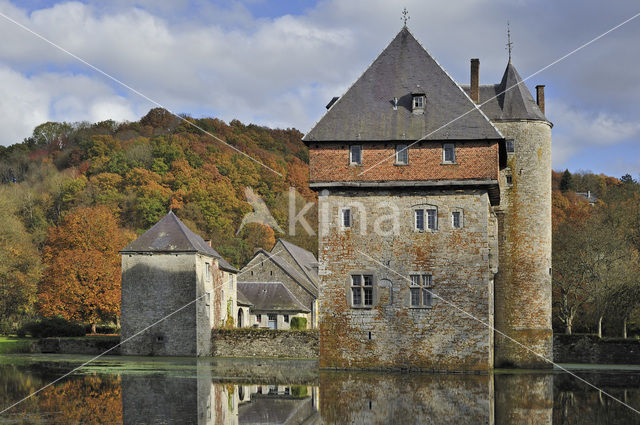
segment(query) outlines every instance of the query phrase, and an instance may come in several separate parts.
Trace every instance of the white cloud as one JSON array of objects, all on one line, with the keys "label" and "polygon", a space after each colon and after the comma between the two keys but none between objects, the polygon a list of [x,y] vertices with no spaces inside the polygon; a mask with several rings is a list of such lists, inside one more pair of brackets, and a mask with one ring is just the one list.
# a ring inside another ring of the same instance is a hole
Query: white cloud
[{"label": "white cloud", "polygon": [[590,148],[612,146],[629,140],[634,137],[640,137],[640,123],[636,121],[626,120],[617,115],[601,111],[593,112],[580,108],[572,107],[561,101],[554,100],[547,102],[547,114],[552,122],[557,123],[553,132],[553,161],[555,167],[561,167],[573,156]]}]

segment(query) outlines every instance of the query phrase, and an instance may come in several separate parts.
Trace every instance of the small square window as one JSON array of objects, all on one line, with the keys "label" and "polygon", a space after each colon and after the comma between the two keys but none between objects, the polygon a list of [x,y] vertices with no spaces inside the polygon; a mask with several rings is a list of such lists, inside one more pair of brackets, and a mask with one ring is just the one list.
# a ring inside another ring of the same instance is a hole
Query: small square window
[{"label": "small square window", "polygon": [[453,211],[452,214],[452,224],[453,228],[460,228],[462,227],[461,214],[459,211]]},{"label": "small square window", "polygon": [[432,286],[432,276],[429,274],[415,274],[410,276],[411,281],[410,290],[410,305],[413,307],[431,307],[433,303],[433,295],[431,290]]},{"label": "small square window", "polygon": [[512,140],[506,140],[506,151],[509,153],[513,153],[515,150],[514,145],[514,141]]},{"label": "small square window", "polygon": [[404,145],[396,145],[396,152],[395,154],[396,164],[403,165],[409,164],[408,163],[408,146],[403,144]]},{"label": "small square window", "polygon": [[256,316],[256,320],[257,322],[261,322],[261,314],[257,314]]},{"label": "small square window", "polygon": [[283,317],[283,319],[285,323],[289,323],[289,316],[288,314],[284,314]]},{"label": "small square window", "polygon": [[504,176],[506,177],[506,183],[510,185],[512,184],[512,175],[508,175]]},{"label": "small square window", "polygon": [[415,109],[424,108],[424,96],[419,95],[413,97],[413,108]]},{"label": "small square window", "polygon": [[352,223],[351,216],[351,210],[348,208],[344,208],[346,209],[342,209],[341,216],[341,223],[343,228],[350,228]]},{"label": "small square window", "polygon": [[455,145],[451,143],[448,143],[443,145],[443,163],[451,164],[455,163]]},{"label": "small square window", "polygon": [[355,165],[361,165],[362,163],[362,149],[360,145],[354,145],[350,146],[350,159],[349,157],[350,164]]}]

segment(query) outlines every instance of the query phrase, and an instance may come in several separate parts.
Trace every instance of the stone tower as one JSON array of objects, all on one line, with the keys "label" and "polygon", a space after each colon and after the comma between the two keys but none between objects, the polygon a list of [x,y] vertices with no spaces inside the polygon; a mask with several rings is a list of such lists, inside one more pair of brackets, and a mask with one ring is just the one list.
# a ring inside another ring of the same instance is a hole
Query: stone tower
[{"label": "stone tower", "polygon": [[310,186],[319,192],[320,367],[376,369],[488,370],[493,367],[494,276],[497,271],[498,252],[497,219],[493,210],[500,200],[500,168],[506,166],[505,140],[489,119],[414,37],[405,26],[345,94],[328,105],[327,113],[304,138],[310,153]]},{"label": "stone tower", "polygon": [[494,206],[499,228],[499,267],[495,282],[495,367],[514,366],[523,368],[534,367],[549,367],[552,365],[535,354],[501,335],[503,333],[548,359],[552,359],[551,226],[551,124],[544,115],[544,86],[537,86],[537,103],[533,98],[510,60],[499,84],[477,86],[479,63],[477,59],[471,59],[471,86],[464,87],[506,139],[507,166],[500,171],[501,198],[499,206]]}]

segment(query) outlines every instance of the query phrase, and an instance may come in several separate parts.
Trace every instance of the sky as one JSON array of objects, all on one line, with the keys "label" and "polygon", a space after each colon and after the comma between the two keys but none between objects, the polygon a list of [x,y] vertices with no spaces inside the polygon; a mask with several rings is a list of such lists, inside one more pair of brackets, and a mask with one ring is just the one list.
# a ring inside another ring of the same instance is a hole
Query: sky
[{"label": "sky", "polygon": [[0,15],[0,144],[8,145],[22,141],[39,124],[48,121],[136,121],[158,104],[176,113],[285,128],[296,127],[305,134],[321,118],[331,97],[342,95],[402,28],[401,11],[406,6],[410,17],[407,25],[415,36],[460,85],[469,83],[469,59],[480,58],[480,84],[499,83],[507,63],[506,26],[510,23],[513,45],[513,62],[524,79],[532,94],[537,83],[546,85],[546,116],[553,124],[553,166],[555,170],[588,171],[619,177],[627,173],[640,179],[640,21],[638,17],[546,69],[542,69],[640,12],[637,0],[563,0],[459,0],[444,2],[417,0],[244,0],[230,1],[176,0],[169,2],[152,0],[70,1],[30,0],[0,0],[0,12],[144,95],[129,90]]}]

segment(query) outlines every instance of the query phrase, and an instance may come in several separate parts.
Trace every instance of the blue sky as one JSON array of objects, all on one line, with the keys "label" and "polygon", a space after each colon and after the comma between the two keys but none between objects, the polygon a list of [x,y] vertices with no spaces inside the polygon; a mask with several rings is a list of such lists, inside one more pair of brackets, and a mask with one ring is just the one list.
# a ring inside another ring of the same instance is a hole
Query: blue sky
[{"label": "blue sky", "polygon": [[[180,0],[169,2],[112,0],[108,2],[93,0],[78,2],[34,0],[20,1],[0,0],[0,11],[174,111],[199,116],[212,116],[280,127],[295,127],[306,133],[322,115],[328,99],[343,93],[402,27],[400,10],[406,6],[410,14],[409,28],[458,83],[469,83],[469,58],[478,57],[481,62],[481,83],[498,83],[506,65],[506,21],[510,20],[514,45],[513,62],[524,78],[640,11],[640,5],[633,1],[562,1],[460,0],[453,2],[367,0],[273,1],[262,0],[230,1]],[[588,170],[615,176],[630,173],[640,179],[640,32],[640,17],[527,81],[530,90],[537,84],[546,84],[547,116],[553,123],[553,164],[555,169]],[[49,120],[64,121],[137,120],[154,105],[90,69],[0,17],[0,126],[0,144],[7,145],[23,140],[37,124]]]}]

